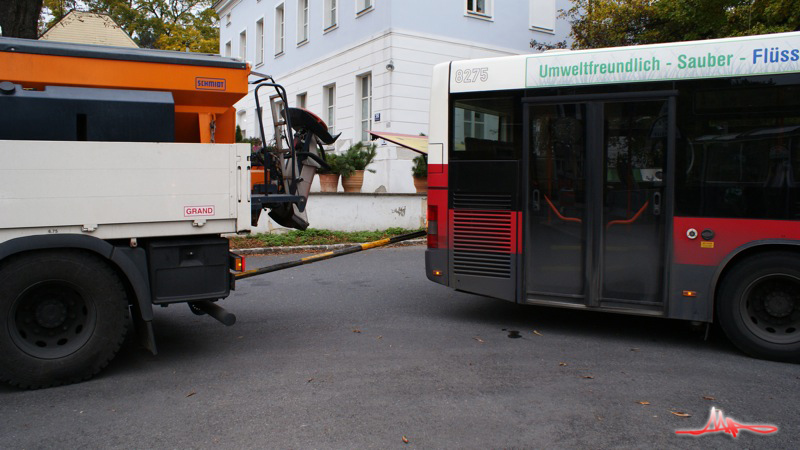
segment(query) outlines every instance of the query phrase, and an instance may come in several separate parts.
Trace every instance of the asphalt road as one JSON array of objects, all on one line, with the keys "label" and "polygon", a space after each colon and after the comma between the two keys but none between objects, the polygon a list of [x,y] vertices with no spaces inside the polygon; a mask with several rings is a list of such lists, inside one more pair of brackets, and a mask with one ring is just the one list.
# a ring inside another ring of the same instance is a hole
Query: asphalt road
[{"label": "asphalt road", "polygon": [[[209,318],[194,316],[184,304],[155,311],[159,354],[155,357],[137,348],[131,338],[105,372],[82,384],[36,391],[20,391],[0,385],[0,448],[544,448],[715,448],[742,447],[799,448],[800,440],[797,406],[800,395],[800,368],[796,365],[755,360],[740,354],[717,331],[708,342],[685,323],[649,318],[521,306],[452,291],[425,279],[422,246],[369,251],[239,282],[237,291],[221,304],[238,315],[238,323],[229,329]],[[743,431],[736,440],[722,433],[696,437],[675,435],[676,429],[703,429],[713,405],[740,423],[778,425],[778,433],[759,435]],[[250,267],[298,256],[249,257]]]}]

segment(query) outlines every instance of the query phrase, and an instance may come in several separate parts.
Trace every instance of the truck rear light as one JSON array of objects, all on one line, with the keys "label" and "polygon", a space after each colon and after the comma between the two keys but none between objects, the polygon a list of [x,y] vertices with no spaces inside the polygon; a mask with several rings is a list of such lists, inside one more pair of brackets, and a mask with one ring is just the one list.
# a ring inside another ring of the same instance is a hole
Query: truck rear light
[{"label": "truck rear light", "polygon": [[438,207],[435,205],[429,205],[427,212],[427,221],[428,225],[427,230],[427,244],[428,248],[438,248]]},{"label": "truck rear light", "polygon": [[229,253],[229,261],[230,269],[240,272],[244,272],[246,269],[246,261],[244,257],[233,253]]}]

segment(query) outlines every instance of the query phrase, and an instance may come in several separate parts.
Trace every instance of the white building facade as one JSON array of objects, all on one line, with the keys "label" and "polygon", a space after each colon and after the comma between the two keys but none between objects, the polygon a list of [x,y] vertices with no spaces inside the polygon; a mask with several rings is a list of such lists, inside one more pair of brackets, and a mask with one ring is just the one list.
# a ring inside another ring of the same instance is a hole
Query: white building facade
[{"label": "white building facade", "polygon": [[[570,7],[568,0],[220,0],[214,5],[220,17],[221,55],[242,58],[250,62],[254,71],[270,75],[286,88],[290,105],[306,108],[324,119],[334,133],[343,133],[335,145],[335,151],[343,151],[356,142],[368,140],[368,130],[418,135],[428,133],[430,85],[433,65],[446,61],[509,55],[532,52],[530,41],[556,42],[566,39],[570,25],[558,16],[560,10]],[[414,193],[411,171],[413,152],[376,140],[379,145],[375,162],[369,167],[377,173],[366,173],[362,192]],[[259,136],[253,92],[237,103],[237,122],[246,137]],[[264,109],[264,124],[269,140],[273,132],[268,105]],[[262,87],[262,105],[267,105],[274,91]]]}]

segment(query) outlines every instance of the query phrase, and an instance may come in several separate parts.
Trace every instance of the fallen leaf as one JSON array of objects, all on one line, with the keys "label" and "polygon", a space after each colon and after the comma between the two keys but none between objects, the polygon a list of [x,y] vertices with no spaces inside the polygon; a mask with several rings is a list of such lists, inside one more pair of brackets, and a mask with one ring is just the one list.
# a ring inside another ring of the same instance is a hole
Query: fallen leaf
[{"label": "fallen leaf", "polygon": [[378,340],[379,338],[379,340],[383,338],[382,334],[381,336],[380,334],[377,338]]},{"label": "fallen leaf", "polygon": [[566,366],[569,365],[565,362],[561,362],[560,361],[559,366]]},{"label": "fallen leaf", "polygon": [[712,401],[717,400],[714,397],[710,396],[703,396],[702,398],[705,400]]},{"label": "fallen leaf", "polygon": [[361,333],[363,332],[359,329],[353,329],[352,332],[357,333]]},{"label": "fallen leaf", "polygon": [[194,391],[190,392],[190,393],[186,395],[186,398],[190,397],[196,394],[196,393],[197,392]]},{"label": "fallen leaf", "polygon": [[682,412],[670,411],[671,413],[672,414],[679,417],[691,417],[691,414],[686,413]]},{"label": "fallen leaf", "polygon": [[594,379],[594,377],[590,375],[585,375],[587,376],[582,376],[582,378],[587,379]]},{"label": "fallen leaf", "polygon": [[313,381],[315,379],[313,378],[309,378],[307,381],[307,383],[309,383]]},{"label": "fallen leaf", "polygon": [[536,330],[533,330],[532,333],[538,336],[544,336],[541,333]]},{"label": "fallen leaf", "polygon": [[473,339],[479,342],[479,343],[483,343],[486,342],[479,337],[474,337]]},{"label": "fallen leaf", "polygon": [[639,351],[639,348],[631,348],[630,351],[634,352]]},{"label": "fallen leaf", "polygon": [[650,402],[646,401],[640,401],[636,403],[639,403],[637,404],[644,405],[650,405]]},{"label": "fallen leaf", "polygon": [[406,436],[402,436],[402,441],[407,444],[409,443],[409,441]]}]

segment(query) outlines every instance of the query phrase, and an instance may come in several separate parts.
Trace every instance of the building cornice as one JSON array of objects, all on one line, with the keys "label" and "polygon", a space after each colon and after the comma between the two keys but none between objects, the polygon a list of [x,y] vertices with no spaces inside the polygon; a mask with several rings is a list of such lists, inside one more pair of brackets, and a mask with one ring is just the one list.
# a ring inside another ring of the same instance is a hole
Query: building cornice
[{"label": "building cornice", "polygon": [[[302,66],[288,72],[276,74],[276,79],[288,77],[307,69],[311,66],[321,64],[334,59],[357,48],[367,46],[383,39],[390,39],[394,36],[401,36],[435,41],[448,44],[452,44],[470,48],[477,47],[494,51],[501,53],[505,53],[509,56],[523,54],[512,49],[481,45],[471,42],[463,40],[443,37],[444,36],[424,33],[411,30],[392,28],[388,28],[377,34],[365,39],[359,41],[341,50],[333,52],[310,61]],[[390,56],[386,58],[387,62],[392,57]]]},{"label": "building cornice", "polygon": [[243,0],[217,0],[211,7],[216,11],[218,15],[221,15],[223,11],[231,9]]}]

